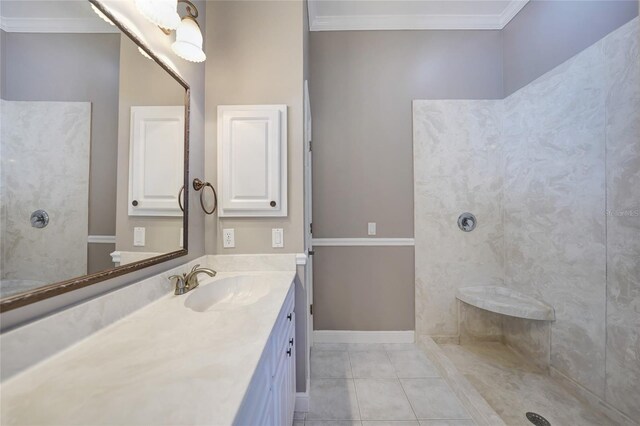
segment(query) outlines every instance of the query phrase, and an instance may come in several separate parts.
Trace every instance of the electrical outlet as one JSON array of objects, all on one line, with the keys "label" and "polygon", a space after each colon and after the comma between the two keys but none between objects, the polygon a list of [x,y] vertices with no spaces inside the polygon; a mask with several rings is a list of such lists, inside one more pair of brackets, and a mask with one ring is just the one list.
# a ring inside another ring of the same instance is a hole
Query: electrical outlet
[{"label": "electrical outlet", "polygon": [[272,247],[275,248],[283,248],[284,246],[284,236],[283,229],[281,228],[275,228],[273,229],[272,230]]},{"label": "electrical outlet", "polygon": [[223,229],[223,247],[226,248],[234,248],[235,246],[235,234],[234,229]]},{"label": "electrical outlet", "polygon": [[144,247],[145,245],[145,235],[146,231],[145,227],[134,227],[134,230],[133,245],[137,247]]},{"label": "electrical outlet", "polygon": [[368,235],[371,236],[375,236],[377,231],[376,230],[376,224],[375,222],[371,222],[369,223],[368,224]]}]

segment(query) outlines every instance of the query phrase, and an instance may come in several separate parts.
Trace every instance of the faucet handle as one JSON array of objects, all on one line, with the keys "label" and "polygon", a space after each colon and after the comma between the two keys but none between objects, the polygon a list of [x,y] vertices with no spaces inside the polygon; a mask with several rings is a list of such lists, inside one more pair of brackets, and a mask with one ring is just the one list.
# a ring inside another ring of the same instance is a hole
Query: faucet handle
[{"label": "faucet handle", "polygon": [[200,264],[196,264],[191,270],[191,272],[193,272],[200,267]]},{"label": "faucet handle", "polygon": [[186,284],[186,274],[181,275],[173,275],[168,277],[169,280],[176,279],[175,284],[175,294],[183,294]]}]

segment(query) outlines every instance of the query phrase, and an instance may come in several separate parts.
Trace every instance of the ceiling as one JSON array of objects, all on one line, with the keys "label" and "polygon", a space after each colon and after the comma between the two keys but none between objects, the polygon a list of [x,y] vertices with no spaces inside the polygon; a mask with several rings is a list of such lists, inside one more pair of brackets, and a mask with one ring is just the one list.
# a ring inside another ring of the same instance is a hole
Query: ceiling
[{"label": "ceiling", "polygon": [[309,0],[309,19],[311,31],[376,30],[451,30],[482,29],[493,30],[502,29],[526,4],[529,0]]},{"label": "ceiling", "polygon": [[96,33],[119,32],[115,28],[100,19],[92,9],[88,1],[69,0],[0,0],[0,29],[9,32],[65,33],[82,33],[87,32]]}]

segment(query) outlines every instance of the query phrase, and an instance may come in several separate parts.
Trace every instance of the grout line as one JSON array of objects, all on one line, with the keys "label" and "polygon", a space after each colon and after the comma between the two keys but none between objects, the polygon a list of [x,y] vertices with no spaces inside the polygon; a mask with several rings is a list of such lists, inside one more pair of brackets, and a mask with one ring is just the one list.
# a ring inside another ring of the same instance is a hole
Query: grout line
[{"label": "grout line", "polygon": [[347,350],[346,352],[348,357],[350,370],[351,372],[352,379],[351,379],[353,383],[356,400],[357,407],[358,409],[359,421],[362,422],[362,414],[360,408],[360,404],[355,380],[352,366],[351,361],[351,354],[347,346]]},{"label": "grout line", "polygon": [[385,347],[385,351],[390,362],[394,370],[395,376],[396,374],[396,379],[398,382],[409,405],[416,420],[419,424],[419,420],[415,410],[411,401],[408,396],[400,378],[394,365],[389,354],[389,349],[388,351]]}]

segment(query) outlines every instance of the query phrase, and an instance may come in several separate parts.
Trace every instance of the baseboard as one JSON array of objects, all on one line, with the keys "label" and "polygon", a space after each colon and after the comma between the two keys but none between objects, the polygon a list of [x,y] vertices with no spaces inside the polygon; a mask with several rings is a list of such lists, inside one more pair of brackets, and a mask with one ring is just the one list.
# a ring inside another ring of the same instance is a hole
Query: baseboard
[{"label": "baseboard", "polygon": [[316,343],[414,343],[414,330],[402,331],[360,331],[338,330],[314,330],[313,335],[313,342]]},{"label": "baseboard", "polygon": [[309,395],[308,391],[306,392],[297,392],[295,398],[295,406],[294,411],[299,412],[308,412],[309,410]]}]

